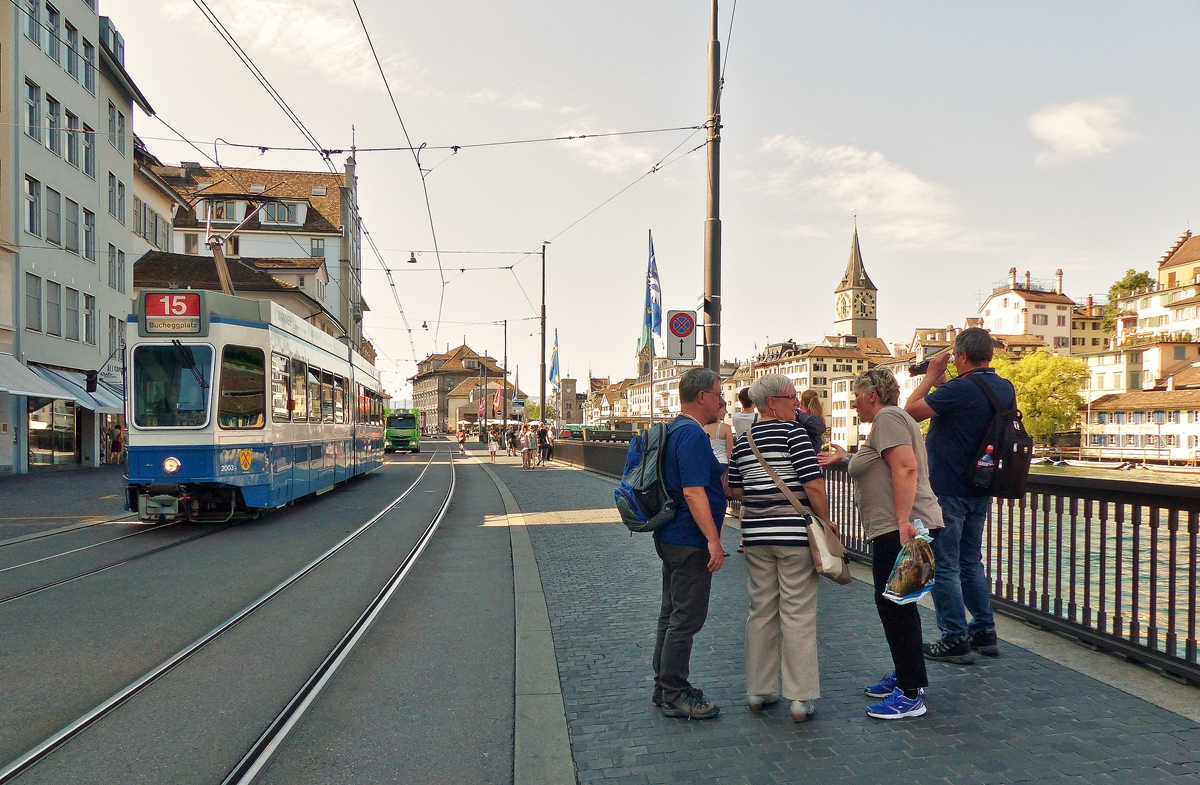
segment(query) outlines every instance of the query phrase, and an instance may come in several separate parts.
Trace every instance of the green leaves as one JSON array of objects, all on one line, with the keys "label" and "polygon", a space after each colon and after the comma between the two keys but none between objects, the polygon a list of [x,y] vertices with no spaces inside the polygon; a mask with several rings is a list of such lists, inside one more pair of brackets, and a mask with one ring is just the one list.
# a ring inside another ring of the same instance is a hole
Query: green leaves
[{"label": "green leaves", "polygon": [[1013,383],[1026,429],[1035,441],[1045,442],[1057,431],[1074,428],[1078,413],[1085,403],[1081,393],[1085,388],[1089,374],[1085,362],[1077,358],[1052,354],[1042,349],[1026,355],[1016,362],[1000,357],[992,364],[998,374]]}]

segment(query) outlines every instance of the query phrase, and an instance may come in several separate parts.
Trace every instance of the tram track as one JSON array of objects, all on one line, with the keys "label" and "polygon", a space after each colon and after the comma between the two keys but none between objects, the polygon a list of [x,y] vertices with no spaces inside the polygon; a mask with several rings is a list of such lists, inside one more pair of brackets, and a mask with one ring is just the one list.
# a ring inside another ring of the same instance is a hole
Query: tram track
[{"label": "tram track", "polygon": [[[0,785],[12,781],[118,709],[227,633],[327,561],[391,512],[416,490],[443,451],[433,452],[415,480],[380,511],[325,551],[224,621],[153,667],[4,766],[0,770]],[[451,478],[448,492],[432,522],[427,525],[420,539],[372,602],[304,686],[300,692],[311,697],[306,701],[300,693],[288,704],[297,720],[336,671],[339,665],[387,602],[432,537],[454,494],[454,468],[452,455],[447,454]],[[281,742],[292,725],[276,721],[268,730],[275,729],[274,736]]]}]

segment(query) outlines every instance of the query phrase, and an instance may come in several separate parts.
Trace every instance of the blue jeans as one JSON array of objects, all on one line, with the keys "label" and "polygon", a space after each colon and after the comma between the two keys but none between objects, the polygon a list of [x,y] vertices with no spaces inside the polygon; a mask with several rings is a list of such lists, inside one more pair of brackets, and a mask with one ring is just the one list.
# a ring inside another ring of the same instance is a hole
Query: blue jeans
[{"label": "blue jeans", "polygon": [[[982,542],[987,511],[991,497],[972,497],[938,496],[945,528],[934,541],[933,548],[936,561],[935,583],[932,592],[938,625],[945,640],[957,641],[978,633],[992,631],[995,626],[989,587],[982,559]],[[971,612],[972,620],[968,625],[966,611]]]}]

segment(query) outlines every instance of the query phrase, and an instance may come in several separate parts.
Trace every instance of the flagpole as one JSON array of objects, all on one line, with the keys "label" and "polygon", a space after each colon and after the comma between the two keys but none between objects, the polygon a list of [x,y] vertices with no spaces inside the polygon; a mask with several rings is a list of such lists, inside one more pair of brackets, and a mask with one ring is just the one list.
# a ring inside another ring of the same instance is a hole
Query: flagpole
[{"label": "flagpole", "polygon": [[548,241],[543,241],[541,249],[541,306],[540,325],[541,329],[540,350],[540,418],[544,424],[546,418],[546,395],[547,375],[546,362],[546,313],[545,290],[545,252]]},{"label": "flagpole", "polygon": [[[504,383],[503,387],[507,385],[507,321],[505,318],[504,323],[504,349],[503,351]],[[509,410],[507,390],[505,390],[503,397],[503,426],[505,431],[507,431]]]}]

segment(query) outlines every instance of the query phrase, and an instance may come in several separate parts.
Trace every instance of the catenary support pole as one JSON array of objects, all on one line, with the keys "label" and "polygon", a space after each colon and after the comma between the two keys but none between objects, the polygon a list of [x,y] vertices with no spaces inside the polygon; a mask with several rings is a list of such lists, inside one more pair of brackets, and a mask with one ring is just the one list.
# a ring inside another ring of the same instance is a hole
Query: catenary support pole
[{"label": "catenary support pole", "polygon": [[547,419],[546,414],[547,399],[546,336],[546,276],[545,253],[548,242],[544,240],[541,250],[541,308],[540,323],[541,327],[540,356],[540,419],[544,424]]},{"label": "catenary support pole", "polygon": [[720,162],[720,45],[718,37],[718,0],[711,0],[711,37],[708,50],[708,84],[707,185],[706,218],[704,232],[704,334],[703,365],[719,373],[721,360],[720,316],[721,312],[721,226],[719,208]]},{"label": "catenary support pole", "polygon": [[502,386],[503,428],[506,432],[508,427],[509,407],[509,393],[507,389],[507,321],[505,318],[504,323],[504,339],[503,360],[504,380]]}]

